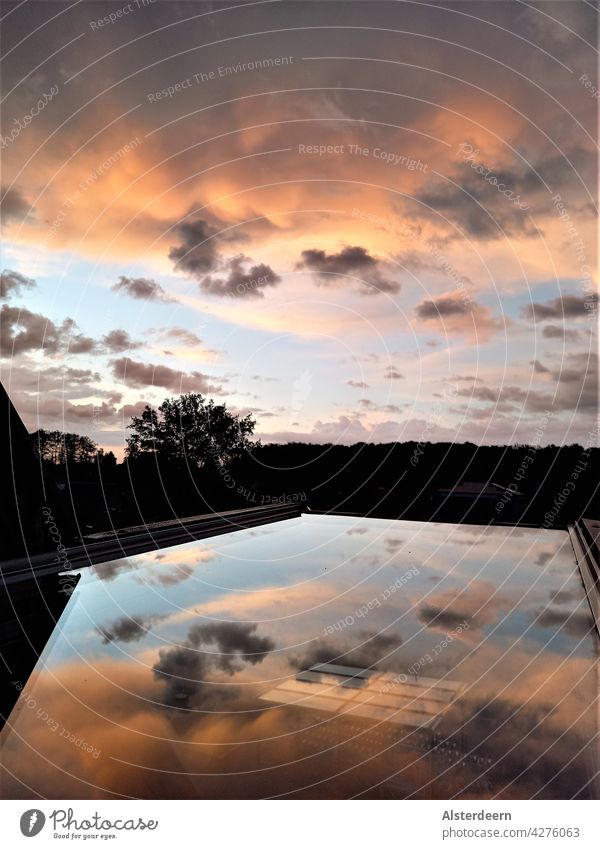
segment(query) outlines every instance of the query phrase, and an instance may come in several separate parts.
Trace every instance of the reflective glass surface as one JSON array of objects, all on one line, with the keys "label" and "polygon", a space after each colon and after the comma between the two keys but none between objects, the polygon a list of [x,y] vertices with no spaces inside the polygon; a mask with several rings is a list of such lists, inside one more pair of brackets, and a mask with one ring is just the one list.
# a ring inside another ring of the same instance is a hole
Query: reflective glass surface
[{"label": "reflective glass surface", "polygon": [[598,641],[568,537],[562,532],[305,515],[294,519],[87,568],[30,680],[12,682],[21,694],[2,734],[2,795],[6,798],[252,798],[256,797],[313,798],[597,798]]}]

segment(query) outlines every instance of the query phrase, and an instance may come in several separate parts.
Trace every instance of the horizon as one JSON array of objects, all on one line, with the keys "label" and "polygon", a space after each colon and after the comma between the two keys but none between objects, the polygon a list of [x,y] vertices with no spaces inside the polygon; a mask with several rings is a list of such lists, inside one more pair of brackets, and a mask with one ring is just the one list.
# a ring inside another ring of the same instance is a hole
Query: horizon
[{"label": "horizon", "polygon": [[[509,444],[491,443],[483,445],[467,440],[462,442],[438,440],[404,440],[381,442],[376,441],[347,443],[316,442],[300,439],[284,442],[278,441],[267,442],[258,437],[248,451],[251,455],[253,448],[290,447],[294,446],[331,448],[336,447],[349,449],[361,446],[371,446],[375,447],[413,445],[450,445],[458,447],[470,446],[483,449],[512,449],[527,448],[541,451],[545,448],[570,449],[578,448],[589,450],[595,447],[592,443],[591,437],[584,441],[558,445],[551,443],[540,445],[533,442],[522,442]],[[115,457],[118,464],[122,464],[128,459],[126,442],[120,447],[113,447],[105,449],[102,445],[96,443],[97,450],[104,450],[105,454],[112,453]],[[63,435],[73,435],[80,436],[85,434],[79,434],[74,431],[58,431]],[[39,430],[28,432],[31,437],[35,437]],[[39,428],[43,431],[52,432],[52,428]]]}]

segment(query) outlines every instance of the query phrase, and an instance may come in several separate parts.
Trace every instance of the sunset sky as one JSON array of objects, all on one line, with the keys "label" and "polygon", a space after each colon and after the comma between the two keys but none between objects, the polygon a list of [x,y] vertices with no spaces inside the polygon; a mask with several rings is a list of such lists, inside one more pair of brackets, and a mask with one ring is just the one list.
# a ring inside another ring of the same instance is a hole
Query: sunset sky
[{"label": "sunset sky", "polygon": [[129,2],[2,3],[2,379],[27,426],[83,432],[122,457],[126,424],[145,404],[194,390],[255,416],[262,441],[358,442],[421,439],[493,443],[590,443],[597,420],[597,310],[596,249],[597,167],[597,10],[589,3],[266,2],[218,4],[133,0]]}]

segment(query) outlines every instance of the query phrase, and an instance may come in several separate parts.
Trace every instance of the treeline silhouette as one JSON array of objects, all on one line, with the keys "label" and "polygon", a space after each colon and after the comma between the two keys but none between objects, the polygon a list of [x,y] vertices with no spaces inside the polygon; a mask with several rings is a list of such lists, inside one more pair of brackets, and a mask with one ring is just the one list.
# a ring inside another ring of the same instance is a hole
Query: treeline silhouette
[{"label": "treeline silhouette", "polygon": [[132,419],[124,463],[117,463],[112,452],[105,453],[86,437],[38,430],[30,439],[37,454],[47,496],[67,545],[96,532],[159,521],[179,519],[208,512],[296,501],[312,510],[348,512],[376,517],[426,521],[516,524],[561,528],[583,516],[598,517],[598,488],[600,480],[600,449],[577,445],[534,448],[528,445],[478,446],[472,443],[405,443],[339,445],[296,443],[263,445],[252,438],[255,423],[251,416],[240,417],[200,395],[192,394],[166,400],[157,410],[148,406],[141,415]]}]

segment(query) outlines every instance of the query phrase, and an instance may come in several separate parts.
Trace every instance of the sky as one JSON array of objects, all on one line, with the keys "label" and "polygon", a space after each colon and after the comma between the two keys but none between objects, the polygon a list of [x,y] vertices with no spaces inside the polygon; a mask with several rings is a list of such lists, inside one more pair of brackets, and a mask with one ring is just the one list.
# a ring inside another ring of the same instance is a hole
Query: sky
[{"label": "sky", "polygon": [[248,2],[33,2],[1,3],[2,380],[27,426],[82,432],[121,457],[131,415],[182,392],[197,391],[240,413],[252,412],[262,442],[308,441],[337,443],[440,440],[484,444],[596,444],[597,423],[597,6],[586,2]]}]

